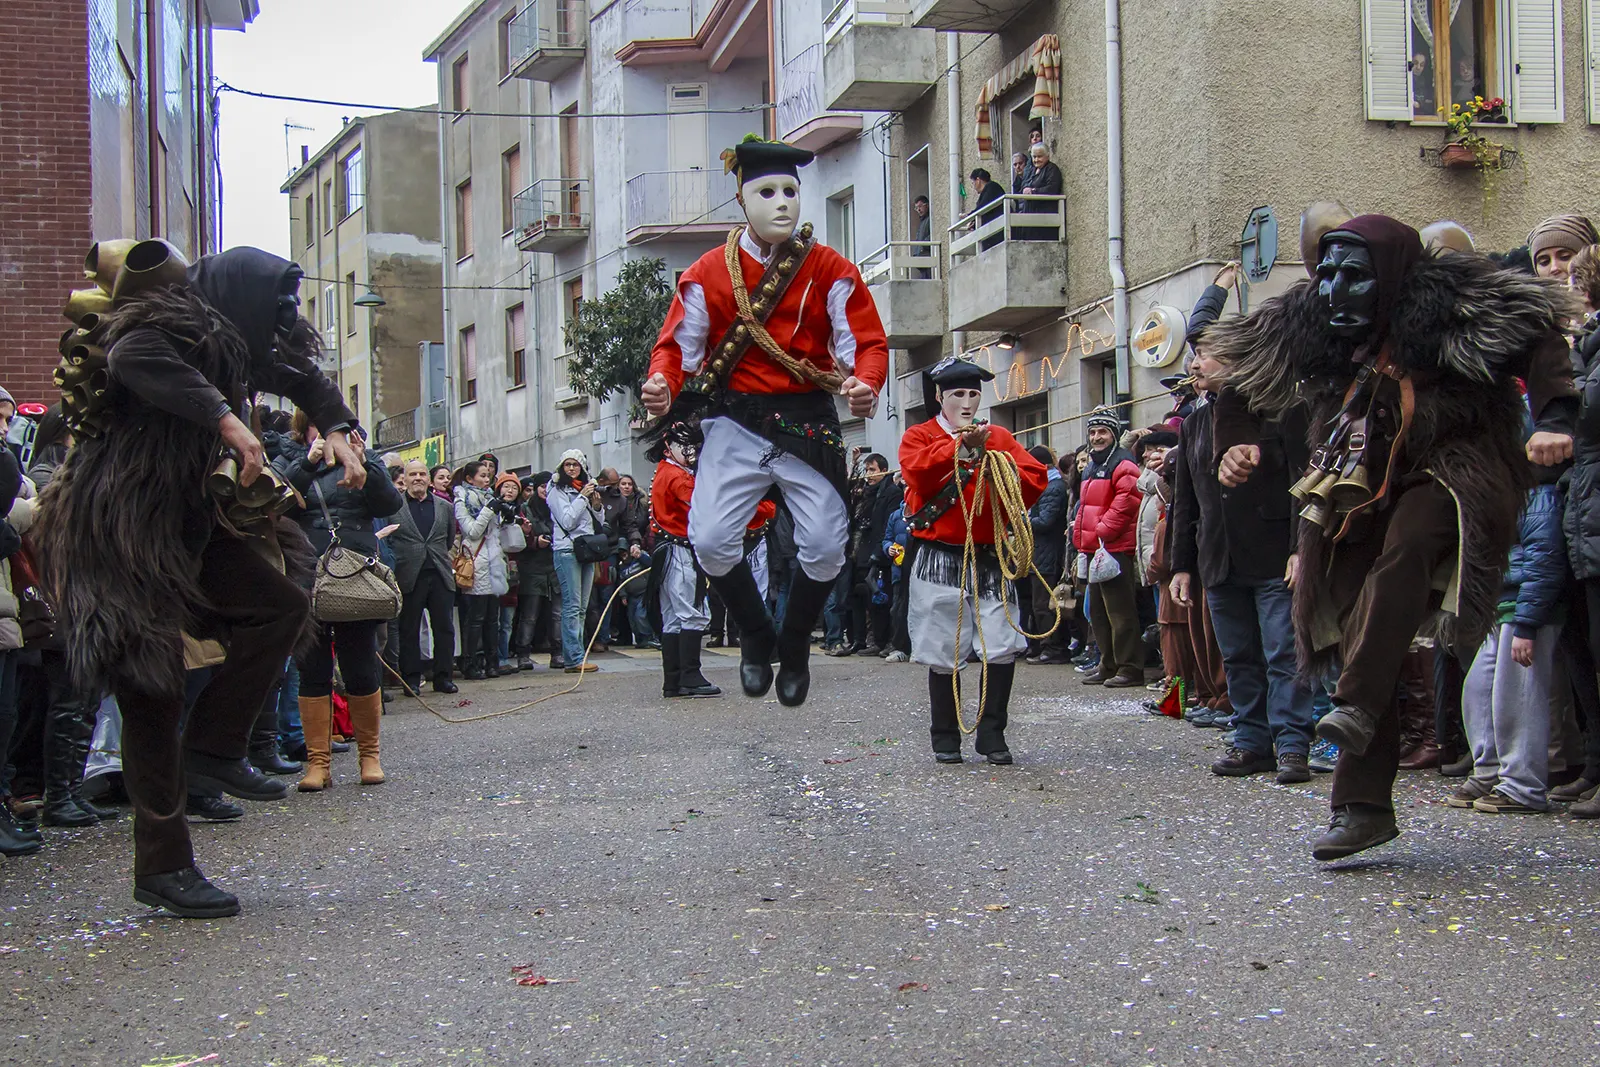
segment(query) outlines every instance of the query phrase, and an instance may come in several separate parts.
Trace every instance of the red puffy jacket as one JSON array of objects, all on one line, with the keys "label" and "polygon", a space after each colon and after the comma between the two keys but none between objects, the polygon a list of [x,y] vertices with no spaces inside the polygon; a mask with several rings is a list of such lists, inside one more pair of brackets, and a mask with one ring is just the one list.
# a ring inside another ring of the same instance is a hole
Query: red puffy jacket
[{"label": "red puffy jacket", "polygon": [[1102,542],[1113,553],[1135,552],[1137,519],[1143,497],[1137,487],[1140,470],[1129,452],[1118,447],[1103,466],[1092,462],[1085,471],[1080,490],[1081,501],[1074,527],[1073,544],[1080,552],[1093,553]]}]

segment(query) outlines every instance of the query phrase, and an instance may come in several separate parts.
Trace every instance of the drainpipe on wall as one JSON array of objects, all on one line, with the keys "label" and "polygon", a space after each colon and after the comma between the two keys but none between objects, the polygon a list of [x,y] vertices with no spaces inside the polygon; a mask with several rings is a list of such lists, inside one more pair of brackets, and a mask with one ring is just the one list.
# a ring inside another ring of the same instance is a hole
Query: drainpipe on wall
[{"label": "drainpipe on wall", "polygon": [[1113,314],[1116,352],[1115,357],[1116,387],[1120,400],[1131,396],[1129,335],[1128,288],[1124,264],[1123,207],[1123,176],[1120,11],[1119,0],[1105,0],[1106,38],[1108,247],[1108,264],[1113,286]]},{"label": "drainpipe on wall", "polygon": [[[442,341],[445,357],[444,394],[443,399],[446,429],[445,462],[450,464],[454,448],[459,447],[456,433],[455,379],[451,342],[451,291],[448,287],[449,265],[452,261],[452,231],[454,215],[449,178],[449,162],[451,155],[444,107],[442,102],[437,112],[438,124],[441,242],[441,275]],[[440,101],[445,101],[444,64],[442,58],[439,62],[438,88]]]},{"label": "drainpipe on wall", "polygon": [[[945,34],[947,67],[946,78],[948,152],[949,156],[949,220],[952,225],[963,215],[961,195],[962,174],[960,140],[960,45],[959,34],[949,31]],[[966,342],[964,331],[952,331],[952,351],[958,355],[965,350]],[[948,264],[948,240],[946,250]]]}]

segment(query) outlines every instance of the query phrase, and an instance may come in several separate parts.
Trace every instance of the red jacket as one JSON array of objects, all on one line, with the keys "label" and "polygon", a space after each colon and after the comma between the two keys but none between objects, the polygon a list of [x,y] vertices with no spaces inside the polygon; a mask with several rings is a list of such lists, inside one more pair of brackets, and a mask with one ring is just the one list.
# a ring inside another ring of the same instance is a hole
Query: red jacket
[{"label": "red jacket", "polygon": [[[817,243],[765,323],[770,334],[792,356],[805,359],[818,368],[856,377],[881,392],[888,373],[888,347],[876,305],[856,266],[835,250]],[[738,314],[722,246],[703,254],[680,278],[675,296],[651,356],[649,374],[662,373],[675,397],[686,379],[700,371],[709,348],[717,344]],[[753,344],[741,359],[728,384],[736,392],[766,394],[810,392],[816,387],[796,379]],[[742,243],[739,258],[747,283],[757,284],[765,268]]]},{"label": "red jacket", "polygon": [[[659,529],[673,536],[686,539],[688,535],[688,516],[696,475],[671,460],[663,459],[658,465],[651,484],[650,502],[652,523]],[[775,517],[776,505],[772,500],[764,499],[758,503],[754,516],[747,526],[750,531],[759,530]]]},{"label": "red jacket", "polygon": [[1140,469],[1126,449],[1115,448],[1102,468],[1092,461],[1085,471],[1080,490],[1080,506],[1074,525],[1073,544],[1079,551],[1093,553],[1103,542],[1108,551],[1115,553],[1134,552],[1136,548],[1136,530],[1142,495],[1137,487]]},{"label": "red jacket", "polygon": [[[951,434],[938,417],[907,429],[900,446],[899,461],[902,478],[906,484],[904,508],[908,519],[940,492],[953,476],[958,438]],[[1030,508],[1048,485],[1046,469],[1021,446],[1011,433],[1000,427],[991,426],[986,445],[988,451],[1005,451],[1016,460],[1025,502]],[[966,523],[962,507],[958,502],[945,511],[929,530],[912,530],[913,537],[960,545],[965,543]],[[976,543],[993,544],[994,526],[986,495],[973,518],[973,538]],[[973,507],[976,478],[971,478],[963,491],[969,509]]]}]

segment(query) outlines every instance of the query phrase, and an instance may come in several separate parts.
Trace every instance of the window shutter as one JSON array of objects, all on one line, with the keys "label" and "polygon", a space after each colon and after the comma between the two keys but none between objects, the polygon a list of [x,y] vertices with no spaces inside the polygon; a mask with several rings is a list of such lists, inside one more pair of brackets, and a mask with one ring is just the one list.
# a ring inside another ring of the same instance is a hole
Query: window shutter
[{"label": "window shutter", "polygon": [[1367,118],[1373,120],[1408,122],[1412,120],[1411,75],[1409,68],[1409,33],[1407,0],[1363,0],[1365,79]]},{"label": "window shutter", "polygon": [[1512,7],[1512,41],[1513,87],[1511,102],[1513,120],[1520,123],[1559,123],[1564,121],[1562,14],[1561,0],[1514,0]]},{"label": "window shutter", "polygon": [[524,305],[518,305],[510,310],[511,328],[511,349],[516,350],[526,349],[525,318]]},{"label": "window shutter", "polygon": [[1589,123],[1600,123],[1600,0],[1585,0],[1584,9],[1586,81],[1587,85],[1588,119]]}]

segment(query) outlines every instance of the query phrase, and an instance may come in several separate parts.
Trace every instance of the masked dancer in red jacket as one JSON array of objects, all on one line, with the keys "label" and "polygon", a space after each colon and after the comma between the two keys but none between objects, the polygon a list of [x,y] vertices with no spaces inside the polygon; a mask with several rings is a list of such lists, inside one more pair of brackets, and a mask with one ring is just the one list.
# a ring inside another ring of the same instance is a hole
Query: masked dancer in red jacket
[{"label": "masked dancer in red jacket", "polygon": [[[814,154],[786,144],[749,138],[722,156],[739,181],[738,198],[750,223],[731,232],[725,247],[708,252],[684,272],[655,348],[640,398],[651,415],[671,421],[703,418],[704,443],[688,516],[688,534],[700,566],[742,631],[741,685],[747,695],[759,698],[773,686],[772,653],[778,652],[777,696],[787,707],[803,704],[809,687],[810,631],[844,562],[848,536],[846,460],[833,396],[843,395],[854,417],[871,417],[887,375],[888,349],[876,307],[854,263],[813,239],[808,225],[798,231],[799,170]],[[757,508],[775,485],[780,488],[794,516],[799,569],[794,579],[782,634],[777,633],[755,576],[745,557],[745,534]]]},{"label": "masked dancer in red jacket", "polygon": [[[910,532],[908,615],[913,661],[928,667],[932,749],[939,763],[962,763],[959,703],[952,676],[976,651],[988,668],[976,729],[975,750],[994,765],[1014,762],[1004,737],[1016,658],[1026,652],[1015,588],[1003,579],[995,549],[995,529],[988,486],[980,499],[975,474],[986,452],[1003,452],[1015,459],[1026,505],[1031,507],[1047,486],[1047,471],[1004,429],[974,420],[982,401],[982,384],[995,375],[968,359],[947,357],[924,375],[928,407],[936,416],[905,431],[898,458],[906,489],[904,507]],[[969,523],[977,554],[975,573],[963,581],[963,563]]]}]

